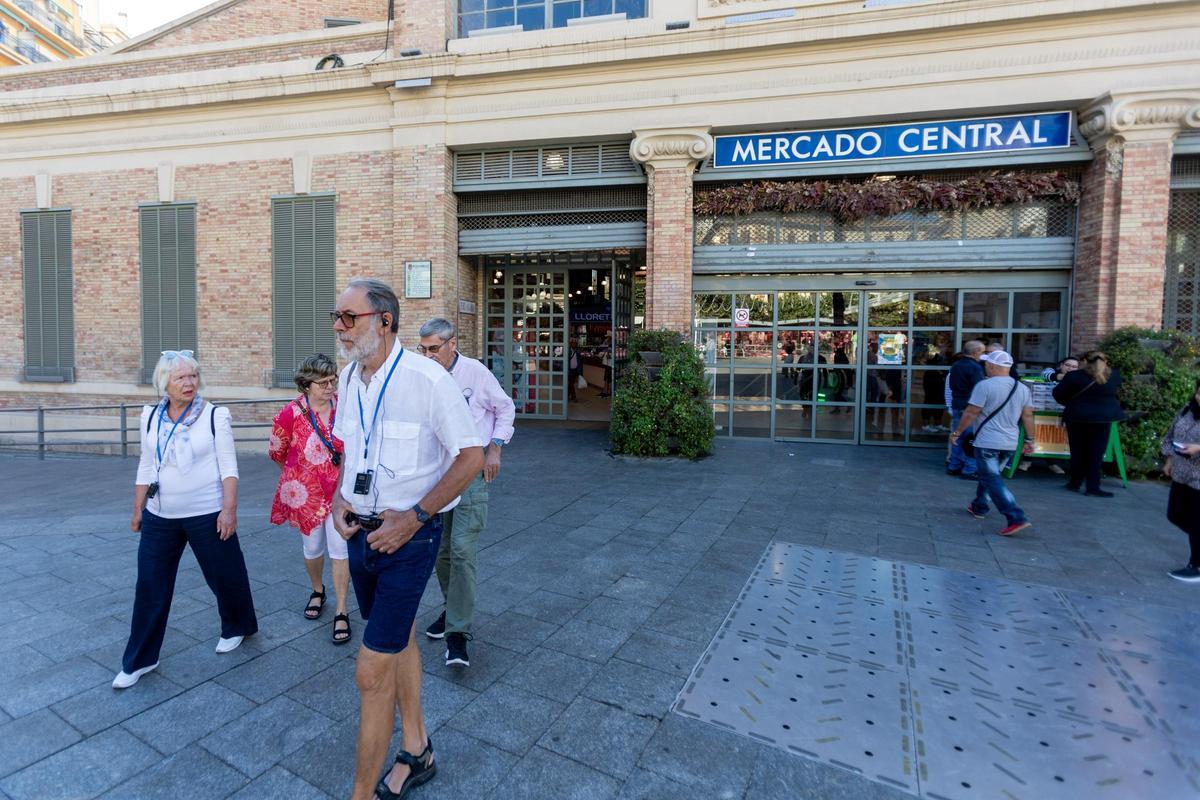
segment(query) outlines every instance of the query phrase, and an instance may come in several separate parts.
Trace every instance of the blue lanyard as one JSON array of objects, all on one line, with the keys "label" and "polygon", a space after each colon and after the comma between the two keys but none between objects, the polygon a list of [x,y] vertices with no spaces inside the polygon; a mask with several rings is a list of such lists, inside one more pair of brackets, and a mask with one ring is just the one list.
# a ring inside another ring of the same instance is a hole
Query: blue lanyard
[{"label": "blue lanyard", "polygon": [[366,424],[363,412],[363,398],[360,385],[357,389],[359,402],[358,407],[360,419],[360,425],[364,438],[364,462],[368,459],[369,442],[375,428],[377,417],[389,383],[396,367],[401,359],[404,351],[402,347],[400,351],[388,372],[376,401],[369,429]]},{"label": "blue lanyard", "polygon": [[[318,420],[312,410],[310,405],[306,402],[306,410],[313,430],[331,453],[336,453],[336,449],[332,441],[332,434],[330,439],[326,439],[320,428]],[[336,412],[336,404],[334,404],[331,409],[330,421],[331,429],[332,430]]]},{"label": "blue lanyard", "polygon": [[158,423],[156,440],[156,452],[158,459],[159,469],[161,469],[163,458],[163,449],[168,446],[174,434],[176,429],[182,420],[186,418],[194,402],[194,398],[175,421],[169,433],[165,443],[161,443],[161,430],[163,418],[169,405],[169,400],[164,405],[160,412]]}]

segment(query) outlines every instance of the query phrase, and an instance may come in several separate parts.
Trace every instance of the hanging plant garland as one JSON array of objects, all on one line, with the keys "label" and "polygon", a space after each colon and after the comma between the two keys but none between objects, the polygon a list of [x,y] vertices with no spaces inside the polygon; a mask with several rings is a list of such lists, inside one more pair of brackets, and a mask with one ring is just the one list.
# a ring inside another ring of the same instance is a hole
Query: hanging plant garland
[{"label": "hanging plant garland", "polygon": [[873,178],[863,182],[834,181],[755,181],[697,191],[694,205],[695,213],[702,216],[740,216],[758,212],[792,213],[809,210],[825,211],[842,222],[853,222],[869,217],[885,217],[911,210],[926,211],[958,211],[1053,199],[1075,204],[1079,198],[1079,182],[1062,171],[1042,173],[985,173],[954,182],[949,182],[907,177],[886,180]]}]

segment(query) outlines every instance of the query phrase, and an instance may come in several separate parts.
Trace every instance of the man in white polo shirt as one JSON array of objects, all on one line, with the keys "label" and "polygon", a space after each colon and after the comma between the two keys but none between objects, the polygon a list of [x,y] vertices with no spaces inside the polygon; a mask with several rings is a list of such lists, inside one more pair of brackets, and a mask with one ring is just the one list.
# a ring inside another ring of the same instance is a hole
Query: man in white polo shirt
[{"label": "man in white polo shirt", "polygon": [[[454,508],[461,493],[484,466],[483,447],[470,414],[452,377],[440,366],[401,347],[397,338],[399,302],[391,287],[376,279],[355,279],[341,295],[332,314],[342,356],[351,361],[339,377],[340,412],[333,433],[345,443],[345,454],[332,512],[339,533],[348,540],[349,567],[361,614],[367,623],[357,660],[356,682],[360,692],[361,712],[353,798],[389,800],[434,777],[436,766],[421,707],[421,662],[415,639],[415,612],[434,566],[442,532],[441,512]],[[393,732],[397,707],[402,719],[402,748],[383,780],[375,782]]]}]

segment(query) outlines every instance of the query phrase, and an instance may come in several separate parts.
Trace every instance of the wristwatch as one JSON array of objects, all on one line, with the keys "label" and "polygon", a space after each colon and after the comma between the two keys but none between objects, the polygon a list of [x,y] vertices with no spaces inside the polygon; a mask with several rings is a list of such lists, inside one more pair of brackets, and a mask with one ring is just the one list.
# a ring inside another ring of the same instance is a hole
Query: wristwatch
[{"label": "wristwatch", "polygon": [[500,448],[504,447],[504,441],[499,438],[493,438],[491,442],[495,447]]},{"label": "wristwatch", "polygon": [[423,524],[427,523],[431,519],[431,515],[429,514],[418,505],[414,505],[411,509],[415,514],[419,522]]}]

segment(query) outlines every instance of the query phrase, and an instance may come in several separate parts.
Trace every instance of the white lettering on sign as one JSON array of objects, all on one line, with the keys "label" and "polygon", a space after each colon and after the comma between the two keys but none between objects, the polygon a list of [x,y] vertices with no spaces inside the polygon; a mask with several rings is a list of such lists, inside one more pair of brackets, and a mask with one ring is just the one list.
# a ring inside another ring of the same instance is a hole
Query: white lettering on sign
[{"label": "white lettering on sign", "polygon": [[917,135],[920,129],[914,128],[910,128],[905,130],[900,134],[898,142],[900,149],[907,153],[915,153],[919,151],[919,145],[907,143],[908,137]]}]

